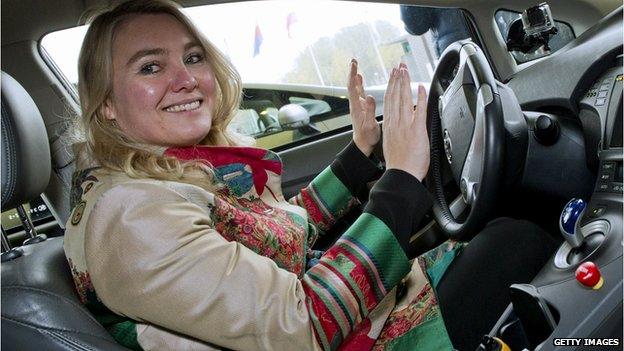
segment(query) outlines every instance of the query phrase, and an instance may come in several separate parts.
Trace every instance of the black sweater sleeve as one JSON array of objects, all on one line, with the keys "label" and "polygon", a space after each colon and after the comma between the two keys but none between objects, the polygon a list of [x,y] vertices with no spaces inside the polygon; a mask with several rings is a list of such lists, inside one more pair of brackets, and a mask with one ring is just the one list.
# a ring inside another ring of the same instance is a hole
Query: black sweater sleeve
[{"label": "black sweater sleeve", "polygon": [[375,216],[384,222],[392,231],[406,253],[410,252],[409,247],[409,240],[413,232],[424,216],[430,209],[432,205],[432,200],[426,189],[419,180],[412,175],[404,171],[396,169],[388,169],[371,190],[368,203],[363,211]]},{"label": "black sweater sleeve", "polygon": [[366,200],[367,196],[365,184],[374,179],[376,175],[380,174],[381,170],[374,161],[374,160],[365,156],[357,147],[352,140],[337,156],[330,166],[333,173],[347,188],[351,194],[361,200]]}]

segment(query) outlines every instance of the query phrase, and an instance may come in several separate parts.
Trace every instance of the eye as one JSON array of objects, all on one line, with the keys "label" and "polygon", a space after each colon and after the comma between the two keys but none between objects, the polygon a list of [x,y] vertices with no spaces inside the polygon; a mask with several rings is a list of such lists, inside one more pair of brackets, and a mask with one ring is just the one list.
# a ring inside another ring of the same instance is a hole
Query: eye
[{"label": "eye", "polygon": [[185,61],[186,64],[193,64],[201,62],[204,58],[203,54],[199,53],[193,53],[188,56]]},{"label": "eye", "polygon": [[148,75],[156,73],[161,69],[159,65],[158,64],[154,62],[150,62],[141,66],[139,73],[144,75]]}]

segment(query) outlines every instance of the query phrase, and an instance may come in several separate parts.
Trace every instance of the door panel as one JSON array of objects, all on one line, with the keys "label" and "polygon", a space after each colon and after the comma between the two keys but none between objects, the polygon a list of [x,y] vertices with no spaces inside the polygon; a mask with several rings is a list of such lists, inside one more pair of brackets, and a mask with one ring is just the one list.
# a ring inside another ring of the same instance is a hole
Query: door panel
[{"label": "door panel", "polygon": [[310,181],[326,167],[329,166],[336,156],[352,139],[352,130],[334,135],[285,150],[278,153],[282,160],[284,165],[284,170],[282,178],[282,184],[284,195],[287,199],[297,194],[299,190],[308,185]]}]

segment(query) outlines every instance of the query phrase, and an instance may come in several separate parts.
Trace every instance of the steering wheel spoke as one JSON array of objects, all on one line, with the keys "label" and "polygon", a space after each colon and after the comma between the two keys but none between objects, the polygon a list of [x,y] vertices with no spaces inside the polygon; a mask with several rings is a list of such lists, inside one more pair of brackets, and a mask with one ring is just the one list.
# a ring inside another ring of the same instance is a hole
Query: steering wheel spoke
[{"label": "steering wheel spoke", "polygon": [[449,84],[440,96],[438,100],[438,106],[440,115],[444,115],[444,109],[449,102],[453,100],[455,95],[459,89],[461,89],[463,85],[468,83],[472,83],[470,72],[466,72],[466,64],[469,53],[473,53],[475,51],[466,48],[461,50],[460,55],[459,62],[456,66],[452,71],[453,78]]},{"label": "steering wheel spoke", "polygon": [[477,104],[474,128],[470,146],[461,172],[460,189],[465,202],[471,205],[475,200],[481,178],[484,158],[485,130],[485,106],[489,105],[493,100],[493,95],[491,87],[487,84],[483,84],[479,89],[477,96]]}]

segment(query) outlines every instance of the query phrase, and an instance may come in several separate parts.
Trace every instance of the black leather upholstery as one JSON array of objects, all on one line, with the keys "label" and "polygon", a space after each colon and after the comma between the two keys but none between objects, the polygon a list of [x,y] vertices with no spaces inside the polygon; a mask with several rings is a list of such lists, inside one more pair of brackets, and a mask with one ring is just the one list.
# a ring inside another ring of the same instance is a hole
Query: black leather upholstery
[{"label": "black leather upholstery", "polygon": [[2,283],[1,292],[1,350],[128,350],[117,344],[109,334],[81,304],[74,290],[73,281],[65,257],[61,238],[52,238],[44,242],[23,247],[24,255],[12,261],[2,263],[1,268]]},{"label": "black leather upholstery", "polygon": [[51,171],[51,161],[48,137],[42,117],[37,107],[31,97],[18,82],[3,71],[1,77],[2,136],[1,140],[2,148],[2,170],[1,174],[2,186],[2,208],[13,208],[40,195],[48,185]]},{"label": "black leather upholstery", "polygon": [[[62,238],[53,238],[40,243],[22,247],[23,256],[1,264],[1,325],[1,349],[25,351],[34,350],[113,350],[127,350],[117,344],[107,332],[81,304],[75,291],[72,277],[64,254]],[[51,161],[47,135],[41,116],[33,101],[23,88],[13,78],[2,72],[2,207],[9,208],[28,201],[41,194],[47,185],[50,175]]]}]

